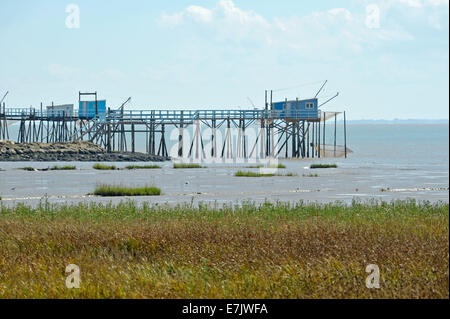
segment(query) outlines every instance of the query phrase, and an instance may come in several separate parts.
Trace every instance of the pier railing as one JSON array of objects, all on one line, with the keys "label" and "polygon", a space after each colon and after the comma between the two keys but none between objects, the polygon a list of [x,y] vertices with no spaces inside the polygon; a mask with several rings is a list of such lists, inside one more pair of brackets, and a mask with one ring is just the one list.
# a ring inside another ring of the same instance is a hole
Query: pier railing
[{"label": "pier railing", "polygon": [[76,110],[71,112],[38,110],[31,108],[6,108],[5,113],[6,117],[12,119],[20,119],[24,118],[52,120],[69,119],[92,119],[96,118],[106,121],[118,121],[122,120],[129,121],[146,121],[150,120],[165,121],[183,121],[190,122],[196,120],[207,120],[240,119],[255,120],[268,119],[311,120],[321,119],[321,111],[289,110],[291,111],[265,110],[125,110],[110,110],[105,113],[85,112],[80,113]]}]

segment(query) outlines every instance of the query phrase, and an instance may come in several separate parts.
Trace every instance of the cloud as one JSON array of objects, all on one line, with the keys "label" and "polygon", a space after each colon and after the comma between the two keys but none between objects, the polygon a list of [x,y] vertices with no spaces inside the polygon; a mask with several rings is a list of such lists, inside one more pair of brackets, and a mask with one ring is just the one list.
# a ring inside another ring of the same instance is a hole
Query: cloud
[{"label": "cloud", "polygon": [[48,71],[50,75],[61,78],[66,79],[76,75],[81,71],[76,68],[68,66],[57,64],[52,64],[48,66]]},{"label": "cloud", "polygon": [[388,1],[389,5],[401,5],[413,8],[435,7],[449,7],[449,0],[392,0]]},{"label": "cloud", "polygon": [[230,0],[220,0],[214,9],[210,9],[200,6],[193,5],[189,6],[183,11],[171,14],[163,13],[158,20],[159,25],[169,25],[173,26],[191,22],[202,23],[206,24],[212,22],[213,20],[219,23],[232,25],[267,25],[267,21],[262,16],[257,14],[252,11],[245,11],[235,6],[235,4]]},{"label": "cloud", "polygon": [[[380,10],[380,27],[374,28],[367,27],[367,14],[363,6],[361,12],[352,13],[347,8],[334,8],[324,11],[319,11],[303,16],[280,17],[268,19],[251,10],[244,10],[236,6],[232,0],[221,0],[212,8],[191,5],[179,12],[169,14],[163,13],[157,21],[160,26],[181,27],[192,36],[207,37],[208,41],[234,44],[238,43],[243,46],[256,48],[267,47],[285,47],[305,53],[315,53],[319,55],[328,51],[359,53],[367,49],[372,49],[390,41],[407,41],[415,39],[412,30],[419,27],[430,27],[436,29],[443,29],[448,22],[448,10],[442,10],[448,6],[448,0],[390,0],[380,1],[378,5]],[[369,5],[370,1],[362,1],[362,5]]]},{"label": "cloud", "polygon": [[195,6],[193,5],[186,8],[185,14],[192,19],[197,22],[203,23],[207,23],[211,22],[213,17],[213,11],[200,6]]}]

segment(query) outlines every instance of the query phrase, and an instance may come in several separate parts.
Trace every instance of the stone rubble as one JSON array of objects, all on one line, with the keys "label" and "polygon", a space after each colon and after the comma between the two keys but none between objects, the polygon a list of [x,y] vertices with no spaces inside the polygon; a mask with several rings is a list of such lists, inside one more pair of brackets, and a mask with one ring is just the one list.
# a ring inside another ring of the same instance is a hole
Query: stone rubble
[{"label": "stone rubble", "polygon": [[88,141],[83,141],[63,143],[17,143],[7,140],[0,140],[0,161],[91,161],[114,162],[141,162],[149,161],[156,162],[169,160],[171,158],[137,152],[133,153],[129,152],[116,152],[108,153],[100,146]]}]

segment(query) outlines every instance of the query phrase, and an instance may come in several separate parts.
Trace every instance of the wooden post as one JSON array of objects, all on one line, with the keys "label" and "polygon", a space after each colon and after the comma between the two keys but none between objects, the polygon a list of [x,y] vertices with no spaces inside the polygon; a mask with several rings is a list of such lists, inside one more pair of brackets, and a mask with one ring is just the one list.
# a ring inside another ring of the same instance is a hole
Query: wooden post
[{"label": "wooden post", "polygon": [[268,108],[267,94],[267,90],[265,90],[265,110],[269,109]]},{"label": "wooden post", "polygon": [[326,143],[326,112],[324,112],[324,116],[323,131],[323,145],[324,153],[324,157],[326,157],[326,145],[325,147]]},{"label": "wooden post", "polygon": [[307,137],[307,146],[306,144],[307,155],[306,155],[308,159],[310,156],[310,144],[311,144],[310,140],[309,125],[310,124],[308,121]]},{"label": "wooden post", "polygon": [[107,153],[111,153],[111,125],[109,121],[108,120],[107,127]]},{"label": "wooden post", "polygon": [[321,130],[320,131],[321,126],[320,123],[320,119],[317,126],[318,126],[318,158],[321,158],[321,141],[320,136],[321,138],[320,134]]},{"label": "wooden post", "polygon": [[335,116],[334,131],[334,157],[336,157],[336,142],[337,126],[337,113],[335,113],[335,114],[334,118]]},{"label": "wooden post", "polygon": [[183,115],[183,111],[181,111],[181,116],[179,129],[178,144],[178,155],[179,157],[183,157]]},{"label": "wooden post", "polygon": [[285,146],[285,157],[288,158],[288,152],[289,136],[289,124],[286,120],[285,135],[286,133],[285,139],[286,137]]},{"label": "wooden post", "polygon": [[346,139],[346,114],[344,110],[344,146],[345,158],[347,158],[347,149],[346,144],[347,146]]},{"label": "wooden post", "polygon": [[311,155],[313,159],[315,155],[315,153],[314,155],[315,151],[315,124],[313,121],[312,126],[312,130],[311,147],[311,153],[312,153]]},{"label": "wooden post", "polygon": [[135,151],[135,125],[133,122],[131,125],[131,152],[134,153]]},{"label": "wooden post", "polygon": [[214,158],[215,158],[217,154],[216,147],[216,136],[215,138],[216,132],[216,120],[214,119],[212,120],[211,131],[211,157]]},{"label": "wooden post", "polygon": [[306,157],[305,156],[305,123],[306,123],[303,119],[302,124],[302,158]]}]

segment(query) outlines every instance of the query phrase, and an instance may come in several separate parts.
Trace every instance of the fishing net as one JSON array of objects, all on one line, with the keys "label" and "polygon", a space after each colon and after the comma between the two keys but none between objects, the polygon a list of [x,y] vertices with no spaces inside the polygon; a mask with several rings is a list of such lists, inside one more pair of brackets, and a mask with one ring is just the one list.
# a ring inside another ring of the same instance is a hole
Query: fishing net
[{"label": "fishing net", "polygon": [[[320,153],[321,157],[344,157],[347,152],[347,155],[353,152],[352,150],[347,147],[346,149],[345,146],[341,145],[336,145],[336,147],[333,145],[329,145],[325,144],[320,146]],[[317,150],[317,145],[316,148]]]},{"label": "fishing net", "polygon": [[343,112],[336,112],[326,111],[322,111],[321,113],[321,117],[320,121],[323,122],[324,120],[326,121],[342,113]]}]

